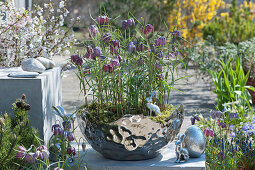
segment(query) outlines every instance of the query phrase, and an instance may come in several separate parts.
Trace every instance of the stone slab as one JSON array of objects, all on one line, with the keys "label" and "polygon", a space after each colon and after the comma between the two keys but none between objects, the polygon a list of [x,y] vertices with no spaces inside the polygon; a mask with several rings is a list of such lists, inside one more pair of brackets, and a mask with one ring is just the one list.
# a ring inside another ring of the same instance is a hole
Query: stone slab
[{"label": "stone slab", "polygon": [[[176,158],[175,151],[175,146],[174,142],[172,142],[167,145],[157,157],[152,159],[140,161],[116,161],[107,159],[102,156],[89,146],[87,146],[87,148],[85,152],[80,151],[79,154],[82,159],[84,156],[84,161],[82,161],[87,163],[89,169],[94,170],[205,170],[205,157],[204,153],[200,158],[190,158],[187,162],[183,163],[175,163]],[[78,160],[76,157],[76,163]],[[78,150],[77,145],[76,148]],[[76,156],[77,157],[77,153]]]},{"label": "stone slab", "polygon": [[13,73],[8,74],[8,77],[19,78],[35,78],[40,75],[38,74],[40,73],[34,72],[29,72],[23,71],[25,72]]},{"label": "stone slab", "polygon": [[29,112],[30,121],[31,125],[39,131],[40,137],[42,139],[47,143],[52,135],[51,128],[52,124],[54,124],[58,118],[53,112],[51,106],[61,105],[62,101],[62,96],[61,73],[61,69],[58,67],[51,69],[47,70],[35,78],[16,78],[8,77],[9,74],[14,74],[23,70],[19,67],[13,67],[11,68],[0,68],[0,113],[13,113],[12,109],[12,103],[14,103],[17,98],[20,98],[23,93],[27,95],[27,102],[31,105],[31,109]]}]

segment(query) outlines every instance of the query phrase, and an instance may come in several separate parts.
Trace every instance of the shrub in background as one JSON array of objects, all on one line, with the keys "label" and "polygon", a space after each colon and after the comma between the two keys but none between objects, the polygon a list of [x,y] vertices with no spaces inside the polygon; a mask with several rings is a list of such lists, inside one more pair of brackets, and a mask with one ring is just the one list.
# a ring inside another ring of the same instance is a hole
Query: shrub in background
[{"label": "shrub in background", "polygon": [[213,17],[217,15],[217,10],[222,7],[224,7],[225,4],[223,0],[195,0],[197,1],[191,0],[184,0],[182,1],[176,1],[174,4],[174,9],[171,11],[169,11],[168,19],[169,25],[170,30],[177,29],[181,30],[182,32],[183,37],[193,43],[201,40],[202,36],[202,29],[205,24],[213,19]]},{"label": "shrub in background", "polygon": [[255,38],[252,38],[248,40],[241,42],[237,44],[231,43],[228,42],[221,46],[218,45],[214,42],[212,37],[207,37],[211,39],[201,44],[194,45],[192,52],[189,54],[189,58],[204,72],[208,70],[215,70],[219,71],[219,66],[218,61],[221,57],[223,60],[227,60],[234,56],[239,56],[245,73],[247,73],[250,68],[250,78],[254,78],[255,76],[255,66],[254,68],[255,60]]},{"label": "shrub in background", "polygon": [[237,43],[253,38],[255,35],[255,24],[253,21],[253,15],[249,6],[248,6],[244,4],[247,4],[246,0],[243,5],[239,7],[237,6],[237,2],[238,1],[234,0],[231,3],[230,12],[228,13],[224,13],[223,12],[222,17],[218,18],[217,17],[212,21],[214,22],[208,22],[203,28],[203,38],[207,40],[210,35],[218,45],[222,45],[228,42],[237,44]]},{"label": "shrub in background", "polygon": [[128,18],[130,13],[134,15],[136,18],[141,17],[145,18],[146,22],[154,23],[154,29],[158,30],[164,28],[164,24],[163,26],[162,23],[166,22],[169,12],[172,11],[175,0],[159,0],[155,1],[141,0],[113,0],[109,1],[105,1],[100,4],[100,6],[99,13],[103,15],[107,13],[108,14],[114,18],[120,15],[123,18]]},{"label": "shrub in background", "polygon": [[[0,54],[0,66],[19,66],[23,59],[33,57],[41,57],[52,58],[53,55],[58,54],[64,49],[71,46],[73,41],[73,36],[71,33],[72,28],[64,29],[61,27],[64,25],[64,21],[69,12],[65,7],[65,1],[60,1],[58,9],[54,9],[51,0],[48,4],[44,4],[44,7],[36,6],[34,10],[30,11],[22,9],[16,9],[12,2],[0,2],[0,24],[1,26],[0,31],[0,35],[1,43],[0,47],[2,51]],[[58,12],[56,16],[53,16],[54,12]],[[73,20],[74,25],[77,20]],[[44,17],[43,12],[45,15]]]}]

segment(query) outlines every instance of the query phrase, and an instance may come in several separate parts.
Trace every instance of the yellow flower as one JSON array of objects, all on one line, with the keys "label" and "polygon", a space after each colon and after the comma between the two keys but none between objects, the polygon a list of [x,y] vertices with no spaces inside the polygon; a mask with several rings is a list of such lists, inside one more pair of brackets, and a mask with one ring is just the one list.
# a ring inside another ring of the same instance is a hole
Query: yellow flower
[{"label": "yellow flower", "polygon": [[[250,0],[249,4],[249,8],[252,9],[253,4]],[[246,2],[246,1],[245,0],[245,2]]]},{"label": "yellow flower", "polygon": [[247,1],[244,1],[244,5],[243,3],[244,7],[248,8],[246,7],[248,7]]},{"label": "yellow flower", "polygon": [[230,14],[226,12],[224,13],[219,14],[222,16],[220,17],[225,17],[229,15]]}]

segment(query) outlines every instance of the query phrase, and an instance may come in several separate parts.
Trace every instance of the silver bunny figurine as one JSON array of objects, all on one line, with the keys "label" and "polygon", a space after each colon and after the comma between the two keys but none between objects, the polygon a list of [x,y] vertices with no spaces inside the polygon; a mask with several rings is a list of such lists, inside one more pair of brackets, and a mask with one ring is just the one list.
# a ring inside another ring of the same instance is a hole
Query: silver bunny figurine
[{"label": "silver bunny figurine", "polygon": [[186,148],[182,148],[182,142],[186,136],[185,135],[181,135],[181,133],[178,137],[178,139],[175,144],[176,144],[176,156],[177,158],[175,162],[177,163],[181,163],[186,162],[189,158],[189,154],[187,149]]}]

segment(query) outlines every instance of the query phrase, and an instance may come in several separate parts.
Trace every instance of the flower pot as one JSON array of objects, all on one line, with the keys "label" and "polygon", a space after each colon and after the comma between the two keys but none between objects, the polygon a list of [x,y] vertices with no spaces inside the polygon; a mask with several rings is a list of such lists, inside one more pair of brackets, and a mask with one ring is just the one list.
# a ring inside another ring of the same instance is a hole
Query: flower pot
[{"label": "flower pot", "polygon": [[150,119],[149,117],[141,115],[126,115],[114,122],[110,123],[93,123],[89,121],[87,115],[90,113],[86,112],[82,112],[81,114],[77,114],[78,123],[81,130],[83,134],[94,150],[95,150],[107,158],[115,160],[143,160],[150,159],[156,157],[160,153],[161,149],[165,146],[170,142],[174,140],[175,136],[179,133],[184,117],[184,110],[182,105],[177,109],[166,119],[164,123],[156,122]]}]

